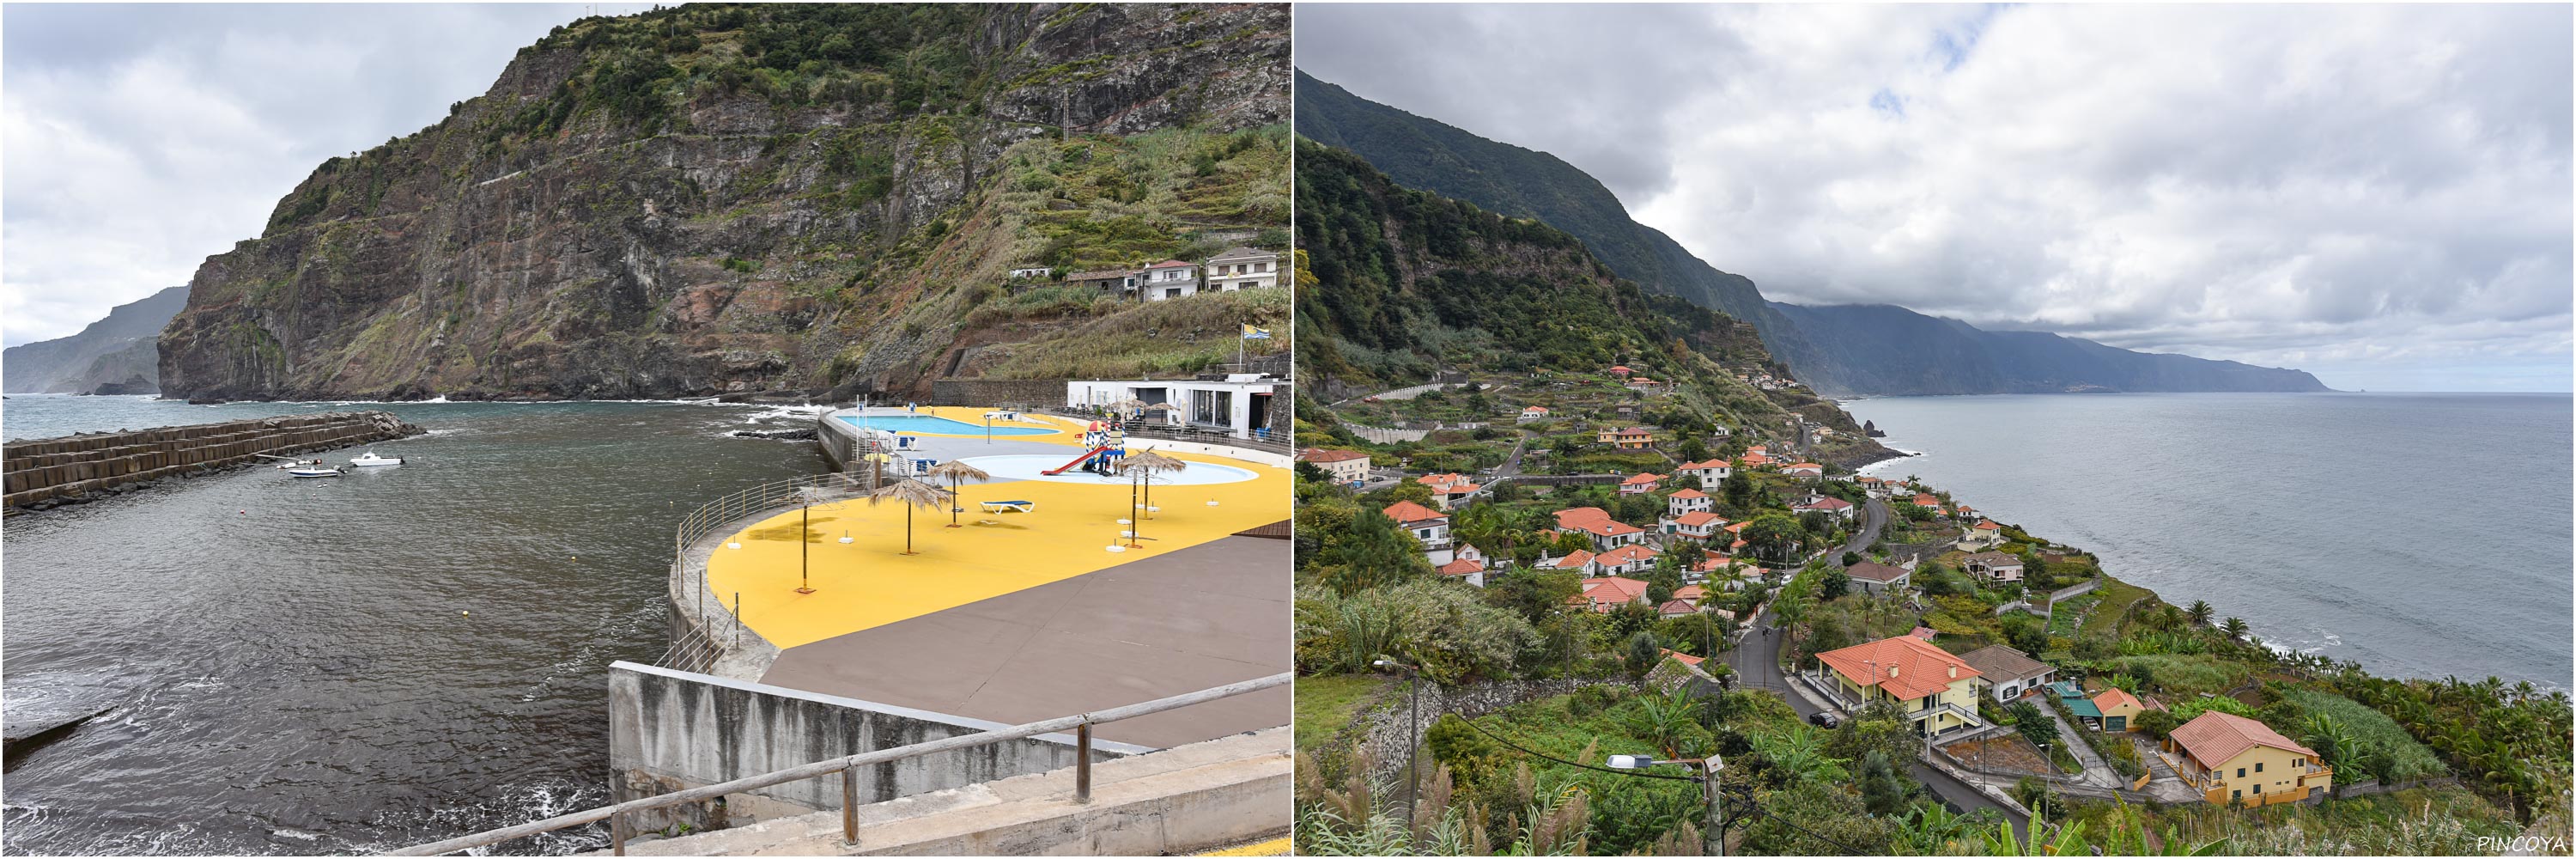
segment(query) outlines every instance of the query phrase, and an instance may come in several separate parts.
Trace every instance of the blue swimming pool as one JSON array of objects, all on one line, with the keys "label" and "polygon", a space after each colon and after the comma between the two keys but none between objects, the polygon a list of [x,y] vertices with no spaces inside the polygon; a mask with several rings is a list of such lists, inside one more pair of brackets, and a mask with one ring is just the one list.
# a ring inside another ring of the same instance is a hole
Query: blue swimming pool
[{"label": "blue swimming pool", "polygon": [[[897,432],[979,436],[985,434],[987,428],[977,423],[968,423],[930,415],[889,415],[869,416],[863,419],[855,415],[841,415],[839,419],[854,426]],[[992,436],[1024,436],[1057,434],[1060,430],[1022,425],[997,423],[989,430]]]}]

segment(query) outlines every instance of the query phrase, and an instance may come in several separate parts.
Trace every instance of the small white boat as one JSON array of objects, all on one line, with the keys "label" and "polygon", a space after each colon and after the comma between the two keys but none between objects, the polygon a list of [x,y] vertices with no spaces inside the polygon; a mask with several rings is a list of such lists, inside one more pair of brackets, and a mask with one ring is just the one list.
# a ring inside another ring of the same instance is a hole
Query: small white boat
[{"label": "small white boat", "polygon": [[335,467],[299,465],[288,469],[291,476],[298,478],[316,478],[345,476],[341,469]]},{"label": "small white boat", "polygon": [[398,457],[381,457],[370,450],[350,460],[350,464],[357,467],[394,466],[403,464],[403,459]]}]

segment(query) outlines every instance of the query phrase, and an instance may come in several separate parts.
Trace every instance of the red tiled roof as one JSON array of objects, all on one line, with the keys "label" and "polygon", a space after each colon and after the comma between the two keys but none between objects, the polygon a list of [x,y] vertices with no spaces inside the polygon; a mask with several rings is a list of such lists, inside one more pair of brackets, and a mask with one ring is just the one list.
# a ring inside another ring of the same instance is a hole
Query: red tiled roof
[{"label": "red tiled roof", "polygon": [[1819,654],[1818,659],[1862,687],[1879,686],[1899,700],[1912,700],[1945,690],[1951,682],[1980,675],[1975,669],[1948,652],[1908,634]]},{"label": "red tiled roof", "polygon": [[1671,493],[1667,498],[1686,499],[1708,498],[1706,494],[1693,489],[1685,488]]},{"label": "red tiled roof", "polygon": [[1544,414],[1550,411],[1548,408],[1541,406],[1529,406],[1523,410],[1523,414]]},{"label": "red tiled roof", "polygon": [[1698,657],[1685,654],[1669,649],[1661,649],[1662,654],[1686,665],[1695,668],[1699,666],[1705,661],[1705,657]]},{"label": "red tiled roof", "polygon": [[1972,527],[1978,530],[1995,530],[1999,531],[1999,526],[1995,523],[1991,521],[1983,521]]},{"label": "red tiled roof", "polygon": [[1578,569],[1594,561],[1594,554],[1586,550],[1577,550],[1553,562],[1553,566],[1557,569]]},{"label": "red tiled roof", "polygon": [[1582,531],[1596,535],[1606,537],[1637,533],[1642,533],[1642,529],[1613,520],[1606,511],[1595,507],[1581,507],[1555,511],[1553,515],[1557,518],[1559,528]]},{"label": "red tiled roof", "polygon": [[1383,514],[1399,523],[1403,524],[1448,518],[1443,514],[1433,511],[1419,504],[1409,501],[1399,501],[1382,509]]},{"label": "red tiled roof", "polygon": [[1706,590],[1703,586],[1695,584],[1682,586],[1674,592],[1674,598],[1696,602],[1706,596]]},{"label": "red tiled roof", "polygon": [[1651,561],[1660,554],[1656,549],[1640,544],[1631,544],[1618,547],[1598,555],[1599,562],[1606,565],[1620,565],[1635,562]]},{"label": "red tiled roof", "polygon": [[1616,576],[1608,576],[1585,580],[1582,598],[1610,605],[1615,605],[1641,601],[1647,591],[1648,583],[1631,578]]},{"label": "red tiled roof", "polygon": [[1800,462],[1783,467],[1787,469],[1811,469],[1821,471],[1822,466],[1816,463],[1808,462]]},{"label": "red tiled roof", "polygon": [[1157,263],[1147,266],[1147,270],[1159,269],[1177,267],[1186,267],[1194,265],[1188,262],[1177,260],[1165,260],[1167,261]]},{"label": "red tiled roof", "polygon": [[1326,463],[1368,458],[1370,454],[1361,451],[1307,448],[1299,455],[1304,461]]},{"label": "red tiled roof", "polygon": [[1616,431],[1614,435],[1621,436],[1651,436],[1651,431],[1641,427],[1628,427]]},{"label": "red tiled roof", "polygon": [[1677,599],[1669,600],[1658,607],[1658,613],[1663,614],[1688,614],[1696,611],[1695,607],[1688,601]]},{"label": "red tiled roof", "polygon": [[1484,571],[1485,567],[1482,561],[1462,558],[1437,568],[1439,572],[1445,575],[1465,575]]},{"label": "red tiled roof", "polygon": [[1730,463],[1721,459],[1711,459],[1697,462],[1686,462],[1678,466],[1678,470],[1698,470],[1729,467]]},{"label": "red tiled roof", "polygon": [[2215,710],[2210,710],[2172,731],[2169,737],[2206,767],[2215,768],[2224,765],[2252,747],[2259,745],[2315,756],[2316,752],[2288,739],[2257,720]]},{"label": "red tiled roof", "polygon": [[2141,701],[2124,690],[2112,686],[2091,699],[2097,708],[2107,713],[2115,707],[2124,706],[2145,707]]},{"label": "red tiled roof", "polygon": [[1797,507],[1806,510],[1835,511],[1853,507],[1850,503],[1837,498],[1825,497],[1812,502],[1804,502]]},{"label": "red tiled roof", "polygon": [[1637,485],[1650,484],[1660,481],[1665,476],[1649,473],[1639,473],[1622,481],[1622,485]]},{"label": "red tiled roof", "polygon": [[1674,517],[1673,521],[1680,525],[1691,526],[1699,526],[1714,523],[1722,523],[1726,521],[1713,512],[1705,511],[1695,511]]}]

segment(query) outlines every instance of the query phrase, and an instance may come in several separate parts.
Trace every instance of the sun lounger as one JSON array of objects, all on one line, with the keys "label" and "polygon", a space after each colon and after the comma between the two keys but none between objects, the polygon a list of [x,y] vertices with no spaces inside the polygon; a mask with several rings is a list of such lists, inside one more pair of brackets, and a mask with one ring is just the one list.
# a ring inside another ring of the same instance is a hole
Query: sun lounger
[{"label": "sun lounger", "polygon": [[1034,513],[1034,502],[1025,500],[1004,500],[1002,501],[983,501],[979,502],[983,511],[989,513],[1006,513],[1010,512],[1027,513]]}]

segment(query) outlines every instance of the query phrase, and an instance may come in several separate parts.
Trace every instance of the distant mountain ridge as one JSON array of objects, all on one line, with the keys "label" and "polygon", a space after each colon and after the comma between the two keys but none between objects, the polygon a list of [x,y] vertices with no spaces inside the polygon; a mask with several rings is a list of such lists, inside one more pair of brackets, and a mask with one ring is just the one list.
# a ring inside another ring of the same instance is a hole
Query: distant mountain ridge
[{"label": "distant mountain ridge", "polygon": [[2307,372],[2165,354],[2142,353],[2042,332],[1995,332],[1889,305],[1802,306],[1768,301],[1750,279],[1717,269],[1660,231],[1633,221],[1615,195],[1597,180],[1553,155],[1487,139],[1443,123],[1364,99],[1298,70],[1294,79],[1297,133],[1323,144],[1353,151],[1401,185],[1465,201],[1508,216],[1534,218],[1579,237],[1600,261],[1625,279],[1753,323],[1771,353],[1817,391],[1834,395],[1900,395],[2145,391],[2328,391]]},{"label": "distant mountain ridge", "polygon": [[71,336],[10,347],[0,353],[0,389],[8,393],[76,393],[157,394],[157,338],[170,319],[186,305],[187,286],[174,286],[127,304],[114,307],[107,316]]}]

